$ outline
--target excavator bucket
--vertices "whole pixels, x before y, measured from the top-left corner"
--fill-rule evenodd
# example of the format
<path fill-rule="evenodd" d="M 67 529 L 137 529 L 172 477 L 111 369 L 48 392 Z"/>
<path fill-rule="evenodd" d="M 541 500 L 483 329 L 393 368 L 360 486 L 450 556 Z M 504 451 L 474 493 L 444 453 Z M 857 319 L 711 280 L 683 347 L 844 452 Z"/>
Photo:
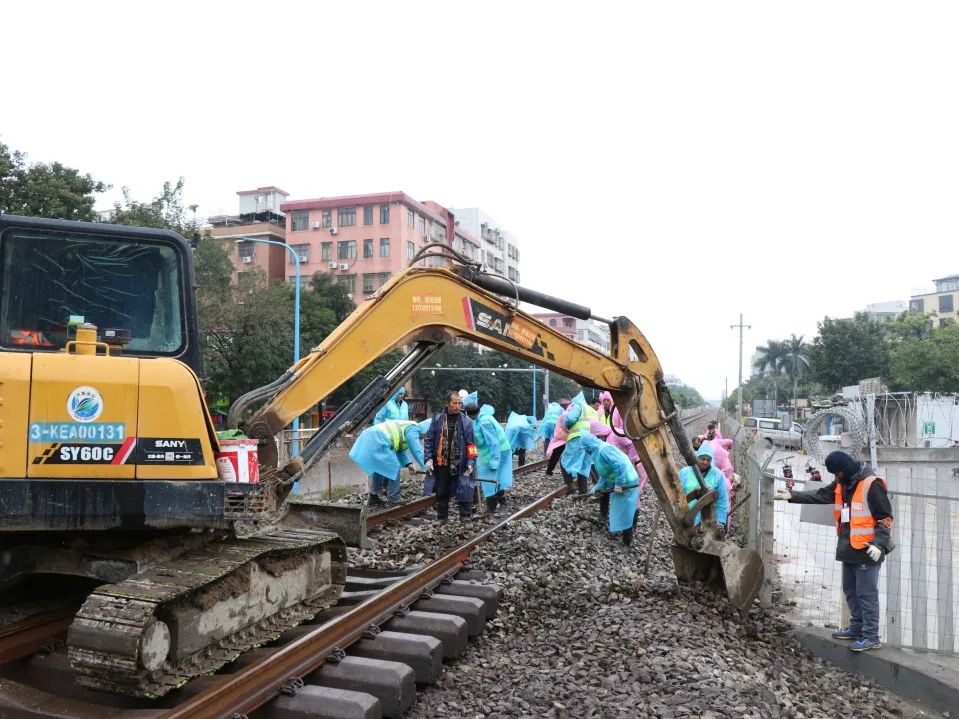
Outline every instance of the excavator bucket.
<path fill-rule="evenodd" d="M 747 609 L 758 595 L 764 580 L 764 565 L 759 555 L 754 550 L 742 548 L 730 543 L 718 544 L 718 554 L 707 551 L 699 552 L 674 544 L 672 548 L 672 556 L 677 577 L 680 581 L 689 583 L 697 581 L 726 591 L 730 604 L 742 610 Z"/>

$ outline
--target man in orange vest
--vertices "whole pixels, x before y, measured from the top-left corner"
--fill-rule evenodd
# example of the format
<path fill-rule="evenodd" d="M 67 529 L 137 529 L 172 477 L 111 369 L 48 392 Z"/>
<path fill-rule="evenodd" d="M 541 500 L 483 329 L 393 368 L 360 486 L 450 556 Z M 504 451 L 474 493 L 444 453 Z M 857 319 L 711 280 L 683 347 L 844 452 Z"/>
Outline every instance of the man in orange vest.
<path fill-rule="evenodd" d="M 876 476 L 873 468 L 841 451 L 834 451 L 825 458 L 826 469 L 836 477 L 832 483 L 819 489 L 802 492 L 777 491 L 774 499 L 803 504 L 833 504 L 838 537 L 836 559 L 843 563 L 842 586 L 850 613 L 849 627 L 832 633 L 834 639 L 851 641 L 849 648 L 856 653 L 879 648 L 879 571 L 884 558 L 895 546 L 891 538 L 893 518 L 885 480 Z"/>

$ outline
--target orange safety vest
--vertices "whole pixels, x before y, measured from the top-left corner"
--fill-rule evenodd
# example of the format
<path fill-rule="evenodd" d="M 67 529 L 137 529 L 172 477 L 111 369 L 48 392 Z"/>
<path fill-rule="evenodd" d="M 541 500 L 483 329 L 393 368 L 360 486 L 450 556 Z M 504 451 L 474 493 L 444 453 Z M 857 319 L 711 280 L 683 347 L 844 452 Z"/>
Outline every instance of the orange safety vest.
<path fill-rule="evenodd" d="M 864 549 L 875 537 L 875 531 L 876 521 L 871 512 L 868 502 L 868 494 L 873 482 L 877 480 L 886 486 L 885 480 L 876 476 L 869 476 L 859 483 L 853 493 L 849 509 L 850 541 L 851 546 L 856 549 Z M 841 514 L 844 507 L 842 496 L 842 485 L 837 482 L 834 495 L 834 515 L 836 523 L 837 534 L 840 533 L 841 523 Z"/>

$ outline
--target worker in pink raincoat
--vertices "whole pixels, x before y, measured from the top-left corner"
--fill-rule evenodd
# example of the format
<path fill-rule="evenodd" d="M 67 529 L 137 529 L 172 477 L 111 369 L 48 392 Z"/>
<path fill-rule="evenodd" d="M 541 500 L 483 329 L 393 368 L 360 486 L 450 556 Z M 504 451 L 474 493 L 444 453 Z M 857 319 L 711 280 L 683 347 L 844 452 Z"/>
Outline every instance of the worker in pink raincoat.
<path fill-rule="evenodd" d="M 556 466 L 559 462 L 563 453 L 568 435 L 568 429 L 565 423 L 565 416 L 571 401 L 567 398 L 561 398 L 557 401 L 562 410 L 561 414 L 557 417 L 549 443 L 546 448 L 545 454 L 549 459 L 546 471 L 547 476 L 552 476 Z"/>
<path fill-rule="evenodd" d="M 625 453 L 633 464 L 640 478 L 641 488 L 645 486 L 648 476 L 632 440 L 625 436 L 623 421 L 611 395 L 608 391 L 604 391 L 599 397 L 606 412 L 606 416 L 603 421 L 611 430 L 605 438 L 607 443 L 616 447 Z"/>

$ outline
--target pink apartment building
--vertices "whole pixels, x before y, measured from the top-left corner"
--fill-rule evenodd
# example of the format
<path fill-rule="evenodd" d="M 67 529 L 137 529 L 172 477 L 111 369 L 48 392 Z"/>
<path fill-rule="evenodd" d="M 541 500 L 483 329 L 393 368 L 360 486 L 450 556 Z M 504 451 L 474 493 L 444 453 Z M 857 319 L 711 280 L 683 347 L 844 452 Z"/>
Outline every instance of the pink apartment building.
<path fill-rule="evenodd" d="M 306 284 L 315 272 L 328 272 L 344 283 L 358 305 L 386 283 L 391 276 L 405 269 L 416 252 L 429 242 L 447 243 L 448 210 L 432 201 L 419 202 L 401 191 L 360 195 L 322 198 L 282 202 L 279 209 L 286 215 L 286 242 L 295 248 L 300 258 L 302 283 Z M 453 247 L 475 260 L 480 254 L 480 243 L 467 233 L 454 227 Z M 286 264 L 286 279 L 292 283 L 294 277 L 294 265 L 291 257 Z"/>

